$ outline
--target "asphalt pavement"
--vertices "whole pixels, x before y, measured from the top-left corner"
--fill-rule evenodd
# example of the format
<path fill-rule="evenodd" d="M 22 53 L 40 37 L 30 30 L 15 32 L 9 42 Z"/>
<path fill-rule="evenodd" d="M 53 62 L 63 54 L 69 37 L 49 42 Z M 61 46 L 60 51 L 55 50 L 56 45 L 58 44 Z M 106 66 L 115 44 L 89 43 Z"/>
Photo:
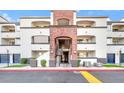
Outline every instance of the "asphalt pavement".
<path fill-rule="evenodd" d="M 86 83 L 87 81 L 83 78 L 79 72 L 0 72 L 0 83 Z"/>
<path fill-rule="evenodd" d="M 28 72 L 22 71 L 12 71 L 14 72 L 10 71 L 11 72 L 7 71 L 3 71 L 3 73 L 1 70 L 0 75 L 0 83 L 99 83 L 97 82 L 102 83 L 124 83 L 124 71 L 61 71 L 63 72 L 59 71 L 50 71 L 52 72 L 46 71 L 32 71 Z"/>

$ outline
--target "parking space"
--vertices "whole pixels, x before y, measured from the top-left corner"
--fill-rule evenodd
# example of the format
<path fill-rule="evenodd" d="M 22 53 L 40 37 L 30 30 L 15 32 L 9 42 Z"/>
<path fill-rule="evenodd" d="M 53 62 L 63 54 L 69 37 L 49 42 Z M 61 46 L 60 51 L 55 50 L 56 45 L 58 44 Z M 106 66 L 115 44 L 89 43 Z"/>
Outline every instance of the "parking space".
<path fill-rule="evenodd" d="M 78 72 L 0 72 L 0 83 L 87 83 L 87 80 L 81 76 L 82 75 Z"/>
<path fill-rule="evenodd" d="M 109 71 L 105 72 L 107 71 L 103 72 L 104 71 L 100 72 L 90 72 L 90 74 L 91 74 L 98 79 L 104 83 L 124 83 L 124 71 Z"/>

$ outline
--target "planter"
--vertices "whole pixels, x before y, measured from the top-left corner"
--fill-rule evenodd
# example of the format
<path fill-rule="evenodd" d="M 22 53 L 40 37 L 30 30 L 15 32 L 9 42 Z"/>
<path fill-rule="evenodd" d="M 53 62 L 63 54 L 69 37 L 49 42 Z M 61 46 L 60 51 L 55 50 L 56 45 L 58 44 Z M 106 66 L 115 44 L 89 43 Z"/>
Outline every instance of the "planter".
<path fill-rule="evenodd" d="M 43 59 L 42 61 L 41 59 L 41 67 L 46 67 L 46 65 L 47 61 Z"/>
<path fill-rule="evenodd" d="M 92 66 L 90 61 L 85 61 L 84 63 L 84 67 L 91 67 Z"/>
<path fill-rule="evenodd" d="M 37 67 L 37 61 L 34 59 L 30 59 L 30 66 L 33 67 Z"/>

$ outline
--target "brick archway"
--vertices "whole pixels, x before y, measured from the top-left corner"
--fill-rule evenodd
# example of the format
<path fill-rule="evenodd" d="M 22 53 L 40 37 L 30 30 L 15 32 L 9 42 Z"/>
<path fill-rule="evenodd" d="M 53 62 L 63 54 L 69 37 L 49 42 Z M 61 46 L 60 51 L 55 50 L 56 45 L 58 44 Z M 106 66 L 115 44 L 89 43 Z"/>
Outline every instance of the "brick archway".
<path fill-rule="evenodd" d="M 77 30 L 76 26 L 66 26 L 68 27 L 64 26 L 65 27 L 59 26 L 51 26 L 50 29 L 50 63 L 52 63 L 52 62 L 56 64 L 56 38 L 67 39 L 69 39 L 70 37 L 71 41 L 71 50 L 69 52 L 69 60 L 72 65 L 72 66 L 76 66 L 76 62 L 75 62 L 77 59 Z M 56 66 L 55 64 L 54 66 Z"/>

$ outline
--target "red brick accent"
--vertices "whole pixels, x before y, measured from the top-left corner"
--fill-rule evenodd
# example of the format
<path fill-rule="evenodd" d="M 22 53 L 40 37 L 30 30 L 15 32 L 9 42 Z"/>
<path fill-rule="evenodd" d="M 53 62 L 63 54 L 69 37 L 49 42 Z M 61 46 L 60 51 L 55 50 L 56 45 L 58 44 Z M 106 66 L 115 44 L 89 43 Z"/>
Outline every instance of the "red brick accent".
<path fill-rule="evenodd" d="M 50 60 L 55 60 L 55 48 L 56 50 L 55 39 L 57 37 L 62 37 L 60 36 L 70 37 L 72 39 L 72 43 L 71 48 L 72 46 L 71 56 L 72 54 L 72 59 L 70 60 L 76 60 L 77 58 L 77 30 L 76 26 L 72 26 L 70 27 L 50 27 L 50 51 L 51 51 L 54 53 L 50 53 Z"/>
<path fill-rule="evenodd" d="M 65 18 L 69 20 L 70 21 L 70 25 L 73 25 L 73 11 L 71 10 L 54 10 L 53 13 L 53 25 L 57 25 L 57 20 L 63 18 Z"/>
<path fill-rule="evenodd" d="M 71 51 L 69 53 L 70 56 L 69 57 L 70 60 L 77 60 L 77 27 L 73 25 L 73 12 L 75 11 L 67 10 L 56 10 L 54 11 L 53 12 L 53 26 L 50 27 L 50 59 L 51 61 L 55 61 L 56 57 L 55 53 L 56 51 L 56 47 L 55 43 L 56 45 L 55 41 L 57 37 L 67 37 L 71 38 L 71 44 L 70 48 L 71 46 Z M 58 25 L 57 22 L 58 19 L 63 19 L 61 18 L 65 18 L 69 20 L 69 25 L 67 26 L 56 26 Z"/>

